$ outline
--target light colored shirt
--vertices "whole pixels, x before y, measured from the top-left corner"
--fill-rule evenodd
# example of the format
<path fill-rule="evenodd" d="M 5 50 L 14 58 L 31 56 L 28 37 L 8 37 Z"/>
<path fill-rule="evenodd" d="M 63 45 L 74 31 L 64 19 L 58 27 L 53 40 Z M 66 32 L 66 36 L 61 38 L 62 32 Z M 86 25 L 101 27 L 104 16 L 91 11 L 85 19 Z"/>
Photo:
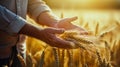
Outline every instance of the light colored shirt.
<path fill-rule="evenodd" d="M 2 6 L 0 6 L 0 30 L 5 32 L 11 35 L 16 34 L 20 31 L 21 28 L 25 25 L 26 21 L 22 18 L 14 13 L 10 11 L 6 8 Z"/>
<path fill-rule="evenodd" d="M 14 37 L 14 34 L 17 34 L 20 30 L 25 24 L 27 21 L 25 20 L 26 18 L 27 13 L 33 20 L 37 21 L 37 19 L 40 14 L 41 13 L 45 11 L 50 11 L 50 8 L 41 0 L 0 0 L 0 48 L 4 48 L 8 46 L 10 46 L 17 43 L 17 46 L 21 45 L 22 46 L 19 50 L 19 46 L 17 49 L 18 49 L 18 52 L 22 53 L 26 51 L 20 51 L 21 48 L 25 47 L 24 43 L 25 37 L 24 35 L 15 35 Z M 17 41 L 18 39 L 19 37 L 19 41 Z"/>

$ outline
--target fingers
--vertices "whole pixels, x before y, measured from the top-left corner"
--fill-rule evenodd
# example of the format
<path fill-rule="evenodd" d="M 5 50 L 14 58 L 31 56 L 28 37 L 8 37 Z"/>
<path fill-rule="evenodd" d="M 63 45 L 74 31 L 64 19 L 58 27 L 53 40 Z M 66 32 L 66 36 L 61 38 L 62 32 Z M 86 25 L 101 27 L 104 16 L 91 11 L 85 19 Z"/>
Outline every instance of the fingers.
<path fill-rule="evenodd" d="M 88 35 L 88 31 L 84 30 L 78 30 L 82 36 L 82 34 L 85 35 L 83 34 Z"/>
<path fill-rule="evenodd" d="M 67 41 L 64 40 L 56 37 L 53 37 L 52 42 L 55 42 L 52 44 L 50 44 L 51 46 L 60 48 L 67 49 L 71 49 L 76 48 L 76 46 L 73 42 Z"/>
<path fill-rule="evenodd" d="M 80 33 L 80 35 L 88 35 L 88 31 L 81 27 L 77 27 L 77 25 L 75 29 L 79 31 Z"/>
<path fill-rule="evenodd" d="M 84 31 L 82 31 L 81 30 L 80 35 L 88 35 L 88 32 Z"/>
<path fill-rule="evenodd" d="M 77 20 L 78 18 L 76 15 L 75 17 L 69 18 L 68 18 L 67 22 L 71 22 Z"/>
<path fill-rule="evenodd" d="M 66 30 L 62 29 L 50 28 L 49 31 L 50 33 L 55 34 L 60 34 L 64 33 L 64 31 Z"/>
<path fill-rule="evenodd" d="M 55 47 L 67 49 L 71 49 L 75 48 L 75 44 L 72 42 L 64 40 L 56 36 L 55 34 L 62 34 L 64 31 L 64 29 L 60 29 L 48 28 L 47 30 L 46 28 L 46 33 L 48 34 L 44 34 L 44 38 L 43 41 L 47 43 L 53 47 Z"/>

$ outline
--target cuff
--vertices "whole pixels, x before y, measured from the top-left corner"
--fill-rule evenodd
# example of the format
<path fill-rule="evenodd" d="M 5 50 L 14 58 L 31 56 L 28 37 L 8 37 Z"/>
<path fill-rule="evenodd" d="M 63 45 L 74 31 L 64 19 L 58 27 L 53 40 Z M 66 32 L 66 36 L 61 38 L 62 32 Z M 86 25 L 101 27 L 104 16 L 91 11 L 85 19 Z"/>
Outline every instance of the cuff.
<path fill-rule="evenodd" d="M 10 22 L 13 22 L 9 24 L 6 30 L 6 32 L 8 32 L 10 34 L 14 34 L 18 33 L 21 29 L 26 23 L 26 21 L 22 18 L 18 16 L 16 16 L 14 20 Z"/>

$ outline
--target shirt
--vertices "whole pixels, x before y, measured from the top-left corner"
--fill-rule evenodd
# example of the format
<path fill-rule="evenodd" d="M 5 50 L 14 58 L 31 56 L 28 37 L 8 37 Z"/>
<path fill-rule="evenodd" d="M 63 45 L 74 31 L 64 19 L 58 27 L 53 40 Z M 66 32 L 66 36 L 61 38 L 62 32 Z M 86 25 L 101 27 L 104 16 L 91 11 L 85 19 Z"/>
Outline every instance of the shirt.
<path fill-rule="evenodd" d="M 24 44 L 25 36 L 23 35 L 17 35 L 17 34 L 20 30 L 25 24 L 27 21 L 25 20 L 26 18 L 27 13 L 33 20 L 37 21 L 37 19 L 40 14 L 41 13 L 45 11 L 50 11 L 50 8 L 41 0 L 0 0 L 0 48 L 12 47 L 14 45 L 20 46 L 19 45 L 23 46 L 19 48 L 23 48 L 25 46 Z M 21 52 L 23 51 L 20 51 L 20 49 L 18 49 L 19 47 L 16 48 L 19 50 L 17 51 L 21 53 L 25 52 L 26 51 Z"/>

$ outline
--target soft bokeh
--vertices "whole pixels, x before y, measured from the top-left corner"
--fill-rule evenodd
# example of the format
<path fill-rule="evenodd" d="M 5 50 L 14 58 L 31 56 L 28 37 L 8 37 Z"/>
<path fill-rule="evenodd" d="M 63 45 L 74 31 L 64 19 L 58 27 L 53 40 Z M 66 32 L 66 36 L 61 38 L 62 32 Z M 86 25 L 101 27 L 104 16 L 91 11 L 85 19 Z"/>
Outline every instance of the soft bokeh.
<path fill-rule="evenodd" d="M 29 37 L 27 40 L 27 59 L 28 67 L 112 67 L 107 65 L 111 64 L 113 67 L 120 67 L 120 31 L 120 1 L 118 0 L 44 0 L 50 7 L 57 16 L 61 18 L 69 17 L 78 16 L 78 20 L 77 20 L 73 22 L 72 23 L 78 26 L 80 26 L 84 28 L 90 32 L 91 33 L 90 36 L 94 37 L 99 40 L 100 39 L 101 41 L 98 41 L 101 43 L 95 44 L 97 46 L 95 47 L 84 44 L 81 44 L 88 50 L 81 49 L 83 48 L 72 50 L 66 50 L 57 48 L 53 48 L 49 46 L 47 46 L 47 44 L 41 41 Z M 96 47 L 97 49 L 98 47 L 99 53 L 96 52 Z M 104 42 L 100 42 L 102 41 L 106 41 Z M 29 18 L 28 20 L 30 20 Z"/>

